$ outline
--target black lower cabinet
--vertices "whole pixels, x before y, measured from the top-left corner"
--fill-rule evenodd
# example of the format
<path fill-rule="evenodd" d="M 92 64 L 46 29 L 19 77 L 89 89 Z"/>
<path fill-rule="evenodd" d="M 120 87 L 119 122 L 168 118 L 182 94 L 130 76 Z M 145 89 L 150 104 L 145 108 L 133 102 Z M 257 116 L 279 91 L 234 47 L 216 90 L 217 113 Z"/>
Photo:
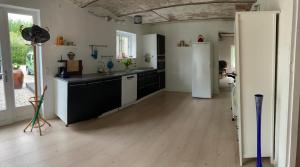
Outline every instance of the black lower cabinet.
<path fill-rule="evenodd" d="M 104 113 L 117 108 L 121 107 L 121 78 L 115 78 L 83 83 L 70 84 L 68 90 L 68 124 L 69 124 L 98 117 Z"/>
<path fill-rule="evenodd" d="M 159 85 L 159 89 L 164 89 L 165 87 L 165 71 L 161 72 L 158 72 L 158 79 Z"/>
<path fill-rule="evenodd" d="M 77 83 L 79 84 L 75 84 L 69 85 L 68 92 L 68 119 L 68 124 L 69 124 L 85 120 L 92 118 L 95 114 L 96 115 L 91 109 L 89 104 L 89 100 L 86 98 L 88 95 L 88 85 L 85 83 Z"/>
<path fill-rule="evenodd" d="M 103 113 L 110 111 L 117 108 L 121 107 L 121 81 L 122 83 L 121 78 L 118 78 L 114 79 L 108 80 L 104 82 L 103 91 L 103 101 L 101 102 L 103 105 Z M 98 103 L 100 103 L 99 101 Z"/>
<path fill-rule="evenodd" d="M 95 116 L 93 117 L 96 117 L 100 115 L 105 111 L 103 107 L 104 107 L 104 102 L 103 102 L 105 98 L 104 97 L 104 81 L 94 81 L 96 82 L 92 82 L 88 83 L 88 93 L 86 97 L 86 98 L 88 102 L 89 106 L 87 107 L 90 112 L 95 113 Z"/>
<path fill-rule="evenodd" d="M 138 76 L 138 84 L 137 82 L 138 87 L 137 94 L 137 98 L 140 99 L 150 94 L 155 92 L 155 91 L 159 90 L 159 84 L 158 77 L 156 69 L 155 71 L 145 72 L 139 73 Z"/>

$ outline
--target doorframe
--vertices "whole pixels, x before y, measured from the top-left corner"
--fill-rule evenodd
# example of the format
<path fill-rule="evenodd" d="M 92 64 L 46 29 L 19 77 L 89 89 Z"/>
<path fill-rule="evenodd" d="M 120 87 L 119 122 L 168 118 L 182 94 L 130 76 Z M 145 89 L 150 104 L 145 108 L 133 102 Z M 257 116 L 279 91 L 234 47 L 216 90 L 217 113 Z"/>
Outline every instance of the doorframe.
<path fill-rule="evenodd" d="M 290 87 L 289 94 L 288 125 L 287 129 L 286 158 L 286 163 L 287 167 L 295 167 L 296 163 L 297 155 L 298 133 L 299 110 L 300 101 L 300 70 L 300 29 L 299 31 L 300 25 L 300 4 L 299 0 L 294 0 L 293 11 L 292 34 L 291 52 L 290 69 Z M 299 154 L 300 157 L 300 153 Z"/>
<path fill-rule="evenodd" d="M 3 117 L 5 119 L 1 119 L 0 125 L 4 124 L 8 124 L 12 123 L 14 117 L 14 113 L 12 112 L 14 100 L 12 93 L 12 87 L 13 83 L 11 77 L 4 76 L 7 78 L 7 81 L 3 81 L 4 92 L 6 109 L 0 113 Z M 0 41 L 1 42 L 1 46 L 2 62 L 3 72 L 5 75 L 12 74 L 12 64 L 10 63 L 5 63 L 7 62 L 11 62 L 11 57 L 9 56 L 3 56 L 6 55 L 11 55 L 11 50 L 6 48 L 10 48 L 10 46 L 9 42 L 4 42 Z M 8 26 L 2 26 L 4 27 L 0 29 L 0 39 L 3 39 L 3 41 L 9 41 L 9 34 L 6 32 L 10 31 L 8 30 Z M 0 7 L 0 22 L 4 23 L 4 25 L 8 25 L 6 13 L 5 9 Z"/>
<path fill-rule="evenodd" d="M 8 115 L 10 115 L 9 119 L 8 121 L 4 121 L 0 123 L 0 127 L 3 124 L 8 124 L 19 121 L 29 119 L 32 117 L 32 106 L 18 107 L 15 106 L 15 98 L 13 86 L 13 82 L 11 77 L 9 77 L 7 85 L 8 84 L 7 88 L 8 92 L 7 99 L 6 98 L 7 108 L 8 108 L 13 111 L 8 111 Z M 0 11 L 2 12 L 3 16 L 2 16 L 8 26 L 7 18 L 6 20 L 5 17 L 8 17 L 7 13 L 12 13 L 28 15 L 32 15 L 34 24 L 39 25 L 41 24 L 40 17 L 40 10 L 38 9 L 34 9 L 21 7 L 17 6 L 2 4 L 0 4 Z M 38 94 L 42 93 L 41 92 L 41 84 L 42 86 L 44 81 L 43 74 L 43 66 L 42 51 L 41 47 L 37 47 L 37 58 L 38 66 L 37 64 L 38 76 Z M 10 41 L 10 39 L 7 26 L 6 25 L 2 33 L 6 35 L 4 37 L 5 41 Z M 8 73 L 8 74 L 12 74 L 12 67 L 11 63 L 9 63 L 6 66 Z M 9 48 L 10 48 L 10 44 L 9 42 L 4 42 L 0 45 L 2 45 L 2 50 L 4 47 Z M 12 60 L 10 56 L 6 56 L 6 62 L 12 62 Z M 10 49 L 5 53 L 11 56 Z M 43 107 L 42 105 L 42 109 L 41 113 L 43 114 L 44 112 Z"/>

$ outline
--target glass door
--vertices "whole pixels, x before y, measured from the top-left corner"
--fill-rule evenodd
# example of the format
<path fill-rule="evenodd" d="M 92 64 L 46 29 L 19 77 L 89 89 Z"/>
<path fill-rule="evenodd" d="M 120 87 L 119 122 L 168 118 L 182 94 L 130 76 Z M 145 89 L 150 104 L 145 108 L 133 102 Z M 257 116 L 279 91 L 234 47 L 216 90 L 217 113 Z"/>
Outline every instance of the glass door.
<path fill-rule="evenodd" d="M 28 27 L 38 23 L 38 12 L 25 9 L 15 8 L 5 8 L 0 6 L 0 24 L 4 26 L 0 26 L 0 42 L 1 46 L 0 61 L 0 125 L 6 124 L 17 121 L 29 118 L 32 116 L 33 110 L 28 101 L 29 98 L 34 96 L 34 81 L 33 50 L 29 43 L 22 38 L 20 31 L 20 26 Z M 37 51 L 37 57 L 39 57 L 39 51 Z"/>
<path fill-rule="evenodd" d="M 9 41 L 8 26 L 8 20 L 6 17 L 6 11 L 2 8 L 0 8 L 0 23 L 4 26 L 0 26 L 0 125 L 10 124 L 13 120 L 12 103 L 12 92 L 10 87 L 11 83 L 10 77 L 9 74 L 11 73 L 10 68 L 11 70 L 11 65 L 7 62 L 11 62 L 10 56 L 10 46 L 8 42 L 6 41 Z"/>

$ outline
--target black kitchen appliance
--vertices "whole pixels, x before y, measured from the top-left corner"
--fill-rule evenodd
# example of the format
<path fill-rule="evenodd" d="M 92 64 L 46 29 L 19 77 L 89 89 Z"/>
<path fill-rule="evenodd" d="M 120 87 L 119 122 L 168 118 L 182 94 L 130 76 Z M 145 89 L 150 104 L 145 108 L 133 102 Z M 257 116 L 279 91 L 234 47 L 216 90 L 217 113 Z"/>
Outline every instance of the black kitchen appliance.
<path fill-rule="evenodd" d="M 66 64 L 67 60 L 63 60 L 61 56 L 61 58 L 62 59 L 58 60 L 58 72 L 56 76 L 59 77 L 63 78 L 67 78 L 69 77 L 67 73 L 67 68 Z"/>

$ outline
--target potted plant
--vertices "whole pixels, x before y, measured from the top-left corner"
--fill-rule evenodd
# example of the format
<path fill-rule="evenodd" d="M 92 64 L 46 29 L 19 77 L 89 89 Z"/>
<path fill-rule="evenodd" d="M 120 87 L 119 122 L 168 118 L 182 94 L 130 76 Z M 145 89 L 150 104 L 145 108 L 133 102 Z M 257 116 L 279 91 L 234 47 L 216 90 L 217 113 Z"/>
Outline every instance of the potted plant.
<path fill-rule="evenodd" d="M 20 69 L 20 65 L 18 63 L 14 63 L 13 66 L 13 77 L 14 85 L 14 89 L 22 89 L 23 84 L 24 80 L 24 74 L 22 70 Z"/>
<path fill-rule="evenodd" d="M 128 58 L 125 58 L 124 60 L 123 58 L 121 62 L 125 65 L 126 69 L 127 70 L 128 70 L 130 65 L 133 64 L 133 63 L 132 59 Z"/>

